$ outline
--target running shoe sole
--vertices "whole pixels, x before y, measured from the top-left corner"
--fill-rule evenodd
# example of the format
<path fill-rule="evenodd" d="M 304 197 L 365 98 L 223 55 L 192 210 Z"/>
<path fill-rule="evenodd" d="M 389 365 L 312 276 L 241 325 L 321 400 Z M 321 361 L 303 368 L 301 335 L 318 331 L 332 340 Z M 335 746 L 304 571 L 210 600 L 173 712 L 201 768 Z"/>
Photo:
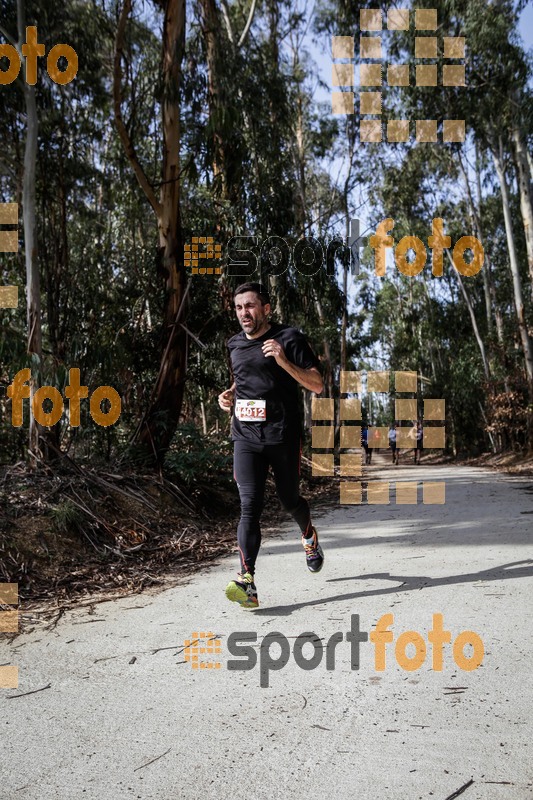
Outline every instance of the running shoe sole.
<path fill-rule="evenodd" d="M 323 567 L 325 558 L 322 550 L 320 548 L 320 553 L 322 557 L 322 560 L 320 564 L 316 569 L 312 567 L 309 563 L 310 562 L 307 563 L 308 569 L 311 572 L 316 574 L 317 573 L 321 571 Z"/>
<path fill-rule="evenodd" d="M 225 589 L 225 596 L 231 601 L 239 603 L 241 607 L 247 610 L 253 610 L 257 609 L 259 605 L 258 601 L 252 601 L 249 597 L 244 589 L 234 582 L 230 582 Z"/>

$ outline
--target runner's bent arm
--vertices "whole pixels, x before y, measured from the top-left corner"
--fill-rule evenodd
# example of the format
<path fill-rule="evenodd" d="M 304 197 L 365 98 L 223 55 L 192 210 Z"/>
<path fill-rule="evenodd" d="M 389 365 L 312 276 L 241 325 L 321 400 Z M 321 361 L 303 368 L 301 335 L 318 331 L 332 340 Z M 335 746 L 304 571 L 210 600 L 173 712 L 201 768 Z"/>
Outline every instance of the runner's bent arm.
<path fill-rule="evenodd" d="M 280 365 L 301 385 L 306 389 L 319 395 L 323 390 L 323 381 L 319 371 L 316 367 L 313 367 L 306 369 L 298 367 L 289 361 L 287 359 L 286 363 Z"/>
<path fill-rule="evenodd" d="M 234 394 L 236 387 L 235 381 L 230 388 L 219 394 L 218 399 L 219 406 L 225 411 L 229 413 L 233 404 Z"/>
<path fill-rule="evenodd" d="M 282 346 L 275 339 L 268 339 L 263 345 L 262 349 L 265 356 L 267 357 L 271 356 L 275 358 L 277 364 L 287 371 L 298 383 L 310 391 L 320 394 L 323 390 L 323 381 L 319 371 L 316 367 L 306 368 L 301 368 L 290 362 L 286 355 Z"/>

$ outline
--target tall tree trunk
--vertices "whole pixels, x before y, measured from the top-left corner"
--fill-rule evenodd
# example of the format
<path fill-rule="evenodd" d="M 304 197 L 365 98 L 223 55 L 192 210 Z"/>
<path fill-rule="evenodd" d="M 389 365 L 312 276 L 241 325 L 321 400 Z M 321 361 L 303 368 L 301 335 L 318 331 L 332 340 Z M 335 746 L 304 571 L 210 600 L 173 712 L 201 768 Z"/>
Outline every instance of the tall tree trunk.
<path fill-rule="evenodd" d="M 478 327 L 474 309 L 469 296 L 464 285 L 461 275 L 457 270 L 457 278 L 469 313 L 474 334 L 480 353 L 482 361 L 485 377 L 489 384 L 491 377 L 490 372 L 490 368 L 483 341 Z M 451 266 L 454 267 L 453 258 L 448 248 L 446 252 Z"/>
<path fill-rule="evenodd" d="M 296 100 L 296 121 L 294 151 L 295 168 L 297 189 L 295 200 L 295 219 L 299 236 L 305 237 L 308 227 L 309 215 L 307 205 L 307 197 L 305 167 L 306 163 L 306 153 L 302 96 L 300 84 Z M 333 397 L 333 370 L 330 343 L 325 334 L 322 340 L 324 363 L 324 383 L 326 387 L 326 397 Z M 326 331 L 326 319 L 322 304 L 314 285 L 311 290 L 313 300 L 322 331 Z M 298 68 L 298 52 L 296 48 L 293 52 L 293 71 L 296 72 Z"/>
<path fill-rule="evenodd" d="M 161 345 L 162 353 L 159 371 L 148 406 L 135 435 L 143 445 L 151 449 L 158 463 L 161 463 L 173 437 L 181 412 L 187 361 L 187 337 L 182 323 L 186 318 L 187 297 L 180 206 L 180 87 L 181 67 L 185 46 L 186 0 L 162 0 L 158 4 L 164 12 L 161 67 L 162 77 L 162 124 L 163 142 L 162 177 L 159 200 L 139 161 L 133 144 L 122 117 L 121 101 L 122 61 L 127 20 L 131 10 L 132 0 L 125 0 L 119 19 L 116 40 L 114 70 L 114 108 L 116 125 L 127 156 L 139 182 L 156 215 L 159 235 L 158 273 L 164 282 L 165 292 Z"/>
<path fill-rule="evenodd" d="M 226 147 L 228 143 L 228 138 L 224 133 L 222 121 L 226 104 L 220 78 L 222 63 L 220 48 L 221 22 L 218 9 L 215 0 L 200 0 L 200 4 L 202 20 L 202 29 L 206 50 L 208 81 L 208 94 L 210 125 L 213 141 L 213 168 L 215 195 L 228 201 L 228 183 Z"/>
<path fill-rule="evenodd" d="M 518 327 L 524 358 L 529 400 L 533 404 L 533 349 L 525 319 L 521 277 L 517 258 L 513 232 L 509 196 L 505 172 L 503 153 L 503 143 L 500 135 L 492 144 L 492 153 L 500 185 L 510 265 L 512 277 L 513 291 Z"/>
<path fill-rule="evenodd" d="M 463 177 L 467 194 L 467 199 L 471 218 L 476 236 L 483 244 L 483 239 L 480 215 L 480 206 L 476 207 L 472 193 L 469 178 L 461 157 L 461 153 L 459 150 L 457 154 L 459 164 Z M 485 309 L 488 333 L 491 334 L 493 328 L 490 287 L 490 274 L 487 268 L 487 258 L 491 259 L 485 247 L 485 262 L 482 271 L 485 302 Z M 476 148 L 476 169 L 477 167 L 477 146 Z M 480 200 L 478 196 L 478 205 Z"/>
<path fill-rule="evenodd" d="M 493 328 L 492 319 L 493 310 L 496 323 L 496 332 L 498 343 L 503 351 L 504 345 L 503 316 L 496 300 L 494 284 L 492 280 L 492 261 L 489 248 L 485 247 L 485 258 L 482 272 L 488 333 L 491 334 Z M 479 156 L 478 148 L 476 143 L 475 152 L 475 163 L 477 198 L 477 203 L 474 201 L 466 171 L 459 153 L 459 162 L 467 190 L 467 196 L 476 231 L 477 237 L 483 245 L 485 241 L 481 210 L 482 195 Z"/>
<path fill-rule="evenodd" d="M 527 150 L 526 148 L 526 156 L 529 168 L 529 171 L 530 175 L 533 175 L 533 156 L 528 148 Z"/>
<path fill-rule="evenodd" d="M 485 247 L 485 261 L 482 272 L 487 326 L 487 332 L 489 336 L 488 356 L 485 352 L 484 344 L 477 327 L 475 315 L 460 274 L 457 272 L 457 278 L 471 317 L 475 336 L 481 354 L 489 391 L 492 395 L 495 390 L 494 383 L 490 380 L 489 365 L 494 366 L 495 361 L 491 338 L 493 327 L 492 311 L 493 307 L 496 321 L 496 330 L 499 347 L 498 355 L 501 361 L 504 373 L 504 391 L 509 392 L 509 387 L 505 362 L 505 352 L 503 330 L 503 321 L 500 308 L 497 303 L 491 275 L 492 264 L 489 248 Z M 468 203 L 475 233 L 480 242 L 484 243 L 484 236 L 481 207 L 482 196 L 478 147 L 476 142 L 475 149 L 475 171 L 477 194 L 477 204 L 474 200 L 467 171 L 464 167 L 460 151 L 457 156 L 466 187 Z M 494 439 L 489 435 L 491 446 L 494 446 Z"/>
<path fill-rule="evenodd" d="M 271 153 L 275 155 L 270 164 L 263 185 L 263 190 L 269 197 L 269 203 L 271 210 L 280 204 L 278 192 L 283 185 L 285 179 L 281 157 L 284 148 L 281 133 L 287 122 L 280 113 L 277 100 L 269 96 L 265 103 L 265 111 L 270 121 L 272 144 Z M 279 29 L 282 9 L 278 0 L 268 0 L 265 4 L 265 15 L 267 20 L 268 32 L 266 39 L 268 69 L 267 74 L 275 86 L 280 79 L 281 74 L 280 57 L 280 33 Z M 283 273 L 279 275 L 271 275 L 269 279 L 270 285 L 270 293 L 274 300 L 279 320 L 284 324 L 288 322 L 283 305 L 284 286 L 287 280 L 287 275 Z M 275 223 L 281 237 L 294 227 L 287 213 L 285 220 L 277 219 Z M 270 211 L 267 224 L 272 225 L 274 220 Z"/>
<path fill-rule="evenodd" d="M 341 325 L 340 369 L 345 372 L 347 368 L 347 335 L 348 313 L 348 273 L 350 266 L 349 260 L 345 259 L 343 265 L 342 281 L 343 291 L 343 305 Z M 349 195 L 352 164 L 352 158 L 350 155 L 348 170 L 343 189 L 343 208 L 345 215 L 345 241 L 349 242 L 350 232 Z"/>
<path fill-rule="evenodd" d="M 331 351 L 330 345 L 326 335 L 323 340 L 323 349 L 325 365 L 323 379 L 324 377 L 324 383 L 327 388 L 326 392 L 326 396 L 330 398 L 334 397 L 333 390 L 333 369 Z M 326 324 L 326 320 L 323 308 L 317 293 L 313 287 L 313 297 L 315 306 L 322 330 L 325 330 Z"/>
<path fill-rule="evenodd" d="M 306 153 L 303 112 L 303 101 L 301 89 L 301 85 L 298 83 L 298 91 L 296 99 L 296 124 L 294 134 L 294 145 L 296 181 L 295 216 L 296 224 L 301 237 L 306 236 L 308 223 L 307 194 L 306 185 L 306 175 L 305 171 L 306 163 Z M 299 62 L 297 48 L 293 52 L 293 74 L 296 73 L 299 67 Z"/>
<path fill-rule="evenodd" d="M 347 117 L 346 128 L 348 148 L 348 169 L 343 188 L 343 208 L 345 215 L 345 238 L 346 242 L 350 242 L 350 222 L 349 199 L 351 187 L 351 180 L 354 161 L 356 139 L 355 138 L 355 117 Z M 347 348 L 348 301 L 348 272 L 350 265 L 349 261 L 343 264 L 343 312 L 341 324 L 341 370 L 346 370 L 347 358 L 346 352 Z"/>
<path fill-rule="evenodd" d="M 38 120 L 34 86 L 23 80 L 26 115 L 26 133 L 24 159 L 23 190 L 22 196 L 27 295 L 27 324 L 28 330 L 27 351 L 35 357 L 30 380 L 31 399 L 39 386 L 42 373 L 42 344 L 40 282 L 36 229 L 36 168 L 38 144 Z M 33 468 L 42 455 L 39 438 L 43 430 L 30 412 L 29 439 L 30 463 Z M 18 52 L 22 53 L 22 45 L 26 40 L 26 24 L 24 0 L 17 0 Z"/>
<path fill-rule="evenodd" d="M 230 12 L 227 0 L 222 0 L 221 5 L 222 17 L 225 23 L 226 31 L 233 53 L 235 56 L 244 43 L 249 34 L 256 10 L 257 0 L 251 0 L 248 18 L 240 36 L 236 42 L 236 35 L 232 27 L 230 16 Z M 241 106 L 243 118 L 243 127 L 247 137 L 246 143 L 250 156 L 250 161 L 254 166 L 254 171 L 258 188 L 260 185 L 260 173 L 256 146 L 250 117 L 243 99 L 242 84 L 238 82 L 237 89 L 237 93 Z M 245 225 L 244 218 L 241 221 L 243 228 Z M 240 186 L 235 190 L 240 193 Z"/>
<path fill-rule="evenodd" d="M 531 284 L 531 295 L 533 300 L 533 211 L 531 189 L 531 175 L 528 162 L 526 145 L 522 131 L 517 123 L 512 130 L 512 137 L 514 145 L 514 157 L 517 175 L 517 180 L 519 191 L 521 214 L 524 228 L 529 272 Z"/>
<path fill-rule="evenodd" d="M 442 354 L 442 350 L 429 338 L 425 341 L 423 340 L 421 326 L 417 325 L 417 337 L 419 342 L 420 352 L 424 352 L 426 346 L 429 354 L 433 379 L 435 382 L 437 373 L 435 355 L 439 365 L 441 373 L 444 371 L 444 367 Z M 432 298 L 429 290 L 428 281 L 423 271 L 422 273 L 425 301 L 430 322 L 432 328 L 436 330 L 436 322 Z"/>
<path fill-rule="evenodd" d="M 502 352 L 502 358 L 505 359 L 505 346 L 503 320 L 502 311 L 500 305 L 497 301 L 494 283 L 492 279 L 492 259 L 487 247 L 485 250 L 485 261 L 483 269 L 484 280 L 488 284 L 492 308 L 493 308 L 496 327 L 497 340 Z M 477 200 L 477 212 L 479 235 L 480 240 L 483 244 L 484 238 L 484 232 L 482 222 L 482 215 L 481 211 L 482 203 L 481 172 L 480 155 L 477 143 L 475 144 L 475 164 L 476 178 Z M 506 391 L 509 391 L 506 377 Z"/>

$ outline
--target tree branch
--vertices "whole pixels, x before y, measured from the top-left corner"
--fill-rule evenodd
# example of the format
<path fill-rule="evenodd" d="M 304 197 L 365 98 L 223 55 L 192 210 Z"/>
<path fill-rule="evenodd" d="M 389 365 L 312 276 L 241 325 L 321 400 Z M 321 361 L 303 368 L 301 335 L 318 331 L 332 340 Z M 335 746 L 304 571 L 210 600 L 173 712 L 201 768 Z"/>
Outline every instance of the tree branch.
<path fill-rule="evenodd" d="M 251 6 L 247 22 L 236 47 L 240 48 L 244 42 L 247 36 L 252 23 L 255 11 L 256 5 L 257 0 L 252 0 Z"/>
<path fill-rule="evenodd" d="M 490 368 L 482 338 L 480 334 L 473 306 L 465 287 L 460 273 L 456 269 L 456 275 L 460 287 L 469 313 L 474 334 L 479 349 L 486 380 L 490 381 L 491 377 Z M 455 268 L 452 255 L 447 247 L 445 251 L 451 266 Z"/>
<path fill-rule="evenodd" d="M 0 33 L 8 42 L 10 44 L 18 50 L 19 50 L 17 43 L 8 33 L 4 28 L 4 27 L 0 25 Z"/>
<path fill-rule="evenodd" d="M 146 175 L 139 161 L 132 141 L 123 119 L 121 104 L 122 73 L 121 64 L 123 53 L 126 24 L 131 10 L 132 0 L 124 0 L 124 5 L 120 15 L 115 42 L 115 51 L 113 75 L 113 101 L 116 126 L 127 156 L 130 162 L 139 183 L 158 218 L 161 216 L 162 208 Z"/>
<path fill-rule="evenodd" d="M 230 41 L 233 46 L 235 45 L 234 35 L 229 14 L 229 9 L 228 5 L 227 0 L 221 0 L 222 12 L 225 24 L 228 37 Z"/>

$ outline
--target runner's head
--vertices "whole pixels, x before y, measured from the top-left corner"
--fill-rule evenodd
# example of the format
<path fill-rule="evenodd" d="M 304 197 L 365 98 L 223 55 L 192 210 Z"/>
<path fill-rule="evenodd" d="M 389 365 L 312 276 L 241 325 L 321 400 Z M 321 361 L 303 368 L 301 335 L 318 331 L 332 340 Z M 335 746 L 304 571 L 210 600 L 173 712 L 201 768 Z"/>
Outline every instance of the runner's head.
<path fill-rule="evenodd" d="M 259 283 L 248 282 L 237 287 L 234 293 L 235 308 L 238 320 L 247 338 L 257 338 L 267 331 L 269 327 L 268 316 L 271 310 L 270 303 L 270 299 L 267 290 Z"/>
<path fill-rule="evenodd" d="M 267 290 L 263 284 L 256 282 L 246 282 L 237 287 L 234 292 L 234 298 L 241 294 L 251 292 L 257 295 L 263 305 L 270 305 L 270 298 Z"/>

